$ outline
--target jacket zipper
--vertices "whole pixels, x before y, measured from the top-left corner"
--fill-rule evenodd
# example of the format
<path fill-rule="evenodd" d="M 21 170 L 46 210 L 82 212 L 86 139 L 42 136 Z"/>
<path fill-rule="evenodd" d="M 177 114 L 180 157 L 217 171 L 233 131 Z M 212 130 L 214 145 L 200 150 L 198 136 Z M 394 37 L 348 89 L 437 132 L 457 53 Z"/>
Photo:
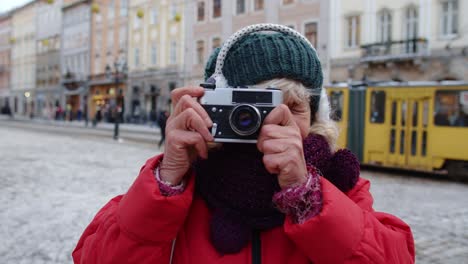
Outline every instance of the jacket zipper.
<path fill-rule="evenodd" d="M 260 231 L 258 230 L 253 230 L 252 233 L 252 264 L 261 264 L 261 242 Z"/>

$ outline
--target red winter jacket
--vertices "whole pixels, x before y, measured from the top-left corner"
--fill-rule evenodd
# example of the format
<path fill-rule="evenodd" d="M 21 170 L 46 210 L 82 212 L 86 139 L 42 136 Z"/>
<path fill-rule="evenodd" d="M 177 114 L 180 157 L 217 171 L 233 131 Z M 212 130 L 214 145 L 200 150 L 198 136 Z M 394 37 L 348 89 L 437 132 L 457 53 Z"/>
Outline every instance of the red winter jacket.
<path fill-rule="evenodd" d="M 163 155 L 148 160 L 134 183 L 125 195 L 116 197 L 101 209 L 82 235 L 73 254 L 74 263 L 139 263 L 166 264 L 170 262 L 173 240 L 177 237 L 173 254 L 172 264 L 189 263 L 215 263 L 230 264 L 251 263 L 252 246 L 250 244 L 236 254 L 220 256 L 210 243 L 209 232 L 210 212 L 202 199 L 194 194 L 194 175 L 190 175 L 185 191 L 181 194 L 169 197 L 162 196 L 154 175 L 154 171 Z M 368 180 L 360 179 L 355 187 L 345 195 L 326 179 L 322 178 L 323 206 L 321 213 L 302 224 L 295 224 L 287 216 L 284 225 L 261 233 L 261 262 L 270 264 L 287 263 L 414 263 L 415 254 L 413 237 L 409 226 L 399 219 L 391 215 L 374 211 L 372 207 L 373 199 L 369 192 L 370 184 Z"/>

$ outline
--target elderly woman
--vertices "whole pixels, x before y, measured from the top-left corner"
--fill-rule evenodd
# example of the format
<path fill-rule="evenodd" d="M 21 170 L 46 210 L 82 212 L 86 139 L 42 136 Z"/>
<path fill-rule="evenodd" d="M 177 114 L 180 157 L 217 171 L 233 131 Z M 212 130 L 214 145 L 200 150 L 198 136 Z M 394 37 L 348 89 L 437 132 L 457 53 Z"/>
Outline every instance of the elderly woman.
<path fill-rule="evenodd" d="M 214 139 L 210 131 L 212 120 L 196 99 L 205 95 L 202 87 L 184 87 L 172 91 L 173 110 L 167 122 L 167 135 L 164 153 L 148 160 L 127 193 L 113 199 L 99 211 L 82 236 L 73 254 L 74 263 L 347 263 L 414 263 L 414 242 L 409 226 L 394 216 L 373 210 L 369 181 L 359 177 L 359 164 L 348 150 L 334 150 L 338 130 L 329 118 L 330 111 L 327 97 L 322 85 L 322 69 L 316 53 L 310 43 L 296 35 L 282 33 L 250 33 L 236 41 L 225 57 L 223 72 L 230 87 L 245 86 L 259 88 L 274 87 L 282 90 L 284 102 L 272 110 L 264 119 L 256 144 L 224 143 L 212 143 Z M 205 72 L 206 79 L 214 73 L 218 48 L 208 61 Z"/>

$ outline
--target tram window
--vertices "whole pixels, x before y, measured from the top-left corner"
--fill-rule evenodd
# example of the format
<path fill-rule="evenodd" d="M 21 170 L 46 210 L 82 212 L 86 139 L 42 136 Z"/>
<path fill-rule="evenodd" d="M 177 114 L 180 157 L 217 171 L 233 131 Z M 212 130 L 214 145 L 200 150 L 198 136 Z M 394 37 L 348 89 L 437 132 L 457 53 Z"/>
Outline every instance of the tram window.
<path fill-rule="evenodd" d="M 437 91 L 435 99 L 434 123 L 439 126 L 466 127 L 468 127 L 468 91 Z"/>
<path fill-rule="evenodd" d="M 332 91 L 330 95 L 331 116 L 331 119 L 335 121 L 339 121 L 342 119 L 343 107 L 343 92 L 341 91 Z"/>
<path fill-rule="evenodd" d="M 397 107 L 397 103 L 398 102 L 394 101 L 392 103 L 392 111 L 391 113 L 392 117 L 391 115 L 392 120 L 391 118 L 391 123 L 392 125 L 396 125 L 396 119 L 397 113 L 396 115 Z"/>
<path fill-rule="evenodd" d="M 413 110 L 412 123 L 413 127 L 417 127 L 418 121 L 418 106 L 419 106 L 417 102 L 414 102 L 413 105 Z"/>
<path fill-rule="evenodd" d="M 407 114 L 406 116 L 407 108 L 407 102 L 405 101 L 403 101 L 401 107 L 401 125 L 404 126 L 405 126 L 406 122 L 406 118 Z"/>
<path fill-rule="evenodd" d="M 371 103 L 370 110 L 371 108 L 370 117 L 370 122 L 373 123 L 384 123 L 385 115 L 385 100 L 386 96 L 384 91 L 373 91 L 371 94 Z"/>
<path fill-rule="evenodd" d="M 411 155 L 414 156 L 416 155 L 417 147 L 417 131 L 412 131 L 411 136 Z"/>
<path fill-rule="evenodd" d="M 401 130 L 400 137 L 400 154 L 404 154 L 405 152 L 405 131 L 403 130 Z"/>
<path fill-rule="evenodd" d="M 390 140 L 390 153 L 395 153 L 395 135 L 396 137 L 395 129 L 391 129 Z"/>
<path fill-rule="evenodd" d="M 427 127 L 428 123 L 429 109 L 429 105 L 428 101 L 424 101 L 423 104 L 423 118 L 422 122 L 424 127 Z"/>
<path fill-rule="evenodd" d="M 427 148 L 427 131 L 423 131 L 422 136 L 421 145 L 422 143 L 421 154 L 422 156 L 426 156 Z"/>

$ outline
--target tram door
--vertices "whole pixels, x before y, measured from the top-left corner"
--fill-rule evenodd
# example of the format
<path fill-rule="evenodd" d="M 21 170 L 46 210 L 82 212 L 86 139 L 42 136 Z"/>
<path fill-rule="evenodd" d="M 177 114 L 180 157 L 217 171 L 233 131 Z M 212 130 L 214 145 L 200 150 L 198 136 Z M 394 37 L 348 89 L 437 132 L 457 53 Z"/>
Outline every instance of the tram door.
<path fill-rule="evenodd" d="M 389 143 L 389 148 L 388 163 L 398 167 L 416 169 L 424 169 L 431 168 L 427 156 L 428 125 L 430 98 L 412 96 L 404 93 L 402 97 L 391 96 L 389 99 L 391 116 L 390 124 Z"/>

